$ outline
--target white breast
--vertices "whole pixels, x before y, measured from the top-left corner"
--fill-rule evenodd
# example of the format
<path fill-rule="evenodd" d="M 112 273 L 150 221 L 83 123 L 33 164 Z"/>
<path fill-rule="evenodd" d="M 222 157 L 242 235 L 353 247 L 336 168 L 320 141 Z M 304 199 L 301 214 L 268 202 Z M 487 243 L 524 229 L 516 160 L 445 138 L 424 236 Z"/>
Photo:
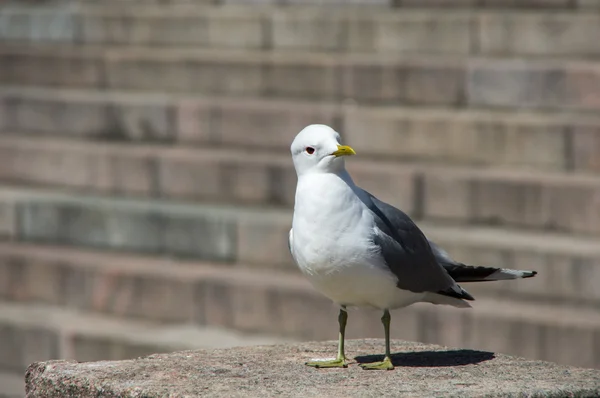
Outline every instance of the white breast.
<path fill-rule="evenodd" d="M 376 228 L 372 213 L 355 194 L 351 186 L 339 176 L 332 174 L 316 174 L 302 177 L 298 183 L 292 228 L 290 232 L 290 249 L 295 262 L 303 273 L 319 291 L 337 303 L 347 305 L 367 305 L 382 308 L 391 308 L 407 302 L 415 302 L 413 293 L 400 291 L 396 286 L 397 279 L 385 264 L 372 240 L 372 236 Z"/>
<path fill-rule="evenodd" d="M 333 174 L 315 174 L 303 177 L 299 180 L 296 196 L 293 221 L 293 254 L 302 270 L 308 274 L 319 273 L 329 273 L 351 262 L 363 262 L 370 253 L 371 246 L 368 231 L 374 224 L 372 215 L 364 205 L 353 193 L 351 188 L 341 179 Z"/>

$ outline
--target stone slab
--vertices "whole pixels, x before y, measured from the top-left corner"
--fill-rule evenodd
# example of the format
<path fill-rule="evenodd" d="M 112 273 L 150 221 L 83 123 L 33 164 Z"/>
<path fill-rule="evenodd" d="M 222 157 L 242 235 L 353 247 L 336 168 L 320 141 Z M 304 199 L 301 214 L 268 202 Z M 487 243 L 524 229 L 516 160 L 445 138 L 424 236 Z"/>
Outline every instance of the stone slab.
<path fill-rule="evenodd" d="M 394 354 L 393 360 L 398 366 L 393 372 L 364 372 L 353 362 L 348 369 L 320 370 L 304 366 L 303 362 L 310 359 L 331 356 L 335 349 L 335 342 L 326 342 L 206 351 L 189 351 L 151 356 L 134 360 L 114 362 L 79 363 L 64 361 L 56 361 L 32 364 L 26 373 L 27 397 L 93 397 L 100 393 L 108 397 L 144 397 L 216 395 L 239 396 L 318 396 L 323 397 L 356 396 L 384 396 L 388 395 L 412 397 L 489 396 L 525 396 L 542 395 L 546 397 L 583 396 L 590 397 L 600 393 L 600 375 L 598 371 L 564 367 L 546 362 L 532 361 L 486 352 L 452 349 L 393 340 Z M 347 349 L 350 356 L 361 362 L 372 360 L 383 349 L 381 340 L 348 341 Z"/>

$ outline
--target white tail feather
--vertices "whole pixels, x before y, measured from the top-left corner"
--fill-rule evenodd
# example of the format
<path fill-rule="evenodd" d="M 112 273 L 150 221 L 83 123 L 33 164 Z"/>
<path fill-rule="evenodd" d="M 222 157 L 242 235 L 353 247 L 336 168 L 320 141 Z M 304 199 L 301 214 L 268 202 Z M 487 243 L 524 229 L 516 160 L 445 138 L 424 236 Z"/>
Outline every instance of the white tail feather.
<path fill-rule="evenodd" d="M 505 280 L 525 278 L 534 276 L 537 273 L 534 271 L 527 271 L 508 269 L 498 269 L 498 270 L 485 278 L 484 280 L 491 281 Z"/>

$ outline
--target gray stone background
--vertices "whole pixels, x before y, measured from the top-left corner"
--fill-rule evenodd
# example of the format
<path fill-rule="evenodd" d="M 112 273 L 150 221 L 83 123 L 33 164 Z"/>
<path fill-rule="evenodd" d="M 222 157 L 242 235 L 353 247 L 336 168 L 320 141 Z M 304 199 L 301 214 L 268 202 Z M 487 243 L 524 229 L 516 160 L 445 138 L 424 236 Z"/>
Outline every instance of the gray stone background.
<path fill-rule="evenodd" d="M 308 123 L 326 123 L 335 127 L 359 154 L 347 165 L 360 185 L 411 214 L 428 235 L 465 263 L 538 270 L 539 275 L 531 280 L 464 286 L 478 298 L 471 311 L 418 305 L 393 313 L 393 338 L 488 350 L 585 367 L 600 368 L 600 57 L 600 0 L 261 0 L 149 0 L 29 1 L 0 3 L 0 397 L 21 396 L 23 371 L 30 362 L 53 358 L 118 359 L 180 349 L 336 338 L 336 310 L 297 274 L 286 248 L 296 178 L 287 149 L 294 135 Z M 349 321 L 349 338 L 382 337 L 378 312 L 352 311 Z"/>

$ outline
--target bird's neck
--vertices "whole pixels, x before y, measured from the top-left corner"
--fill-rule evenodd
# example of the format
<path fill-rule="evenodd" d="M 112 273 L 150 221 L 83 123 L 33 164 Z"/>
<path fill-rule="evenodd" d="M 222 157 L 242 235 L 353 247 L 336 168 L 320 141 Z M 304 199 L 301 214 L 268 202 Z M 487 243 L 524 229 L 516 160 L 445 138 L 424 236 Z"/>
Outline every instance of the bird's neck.
<path fill-rule="evenodd" d="M 344 169 L 343 169 L 333 173 L 328 173 L 329 175 L 334 176 L 336 180 L 340 180 L 344 182 L 349 188 L 353 189 L 355 188 L 355 184 L 352 178 L 348 172 Z"/>
<path fill-rule="evenodd" d="M 300 215 L 308 218 L 312 220 L 327 219 L 332 217 L 332 214 L 343 214 L 348 217 L 349 213 L 360 211 L 357 197 L 354 192 L 357 188 L 349 174 L 344 170 L 336 173 L 313 173 L 304 175 L 299 177 L 296 191 L 295 202 L 295 215 Z"/>
<path fill-rule="evenodd" d="M 352 191 L 356 189 L 356 186 L 350 174 L 344 169 L 334 172 L 316 172 L 304 174 L 298 177 L 298 179 L 296 195 L 306 193 L 313 198 L 315 193 L 322 197 L 331 194 L 335 195 L 341 192 L 339 191 Z"/>

